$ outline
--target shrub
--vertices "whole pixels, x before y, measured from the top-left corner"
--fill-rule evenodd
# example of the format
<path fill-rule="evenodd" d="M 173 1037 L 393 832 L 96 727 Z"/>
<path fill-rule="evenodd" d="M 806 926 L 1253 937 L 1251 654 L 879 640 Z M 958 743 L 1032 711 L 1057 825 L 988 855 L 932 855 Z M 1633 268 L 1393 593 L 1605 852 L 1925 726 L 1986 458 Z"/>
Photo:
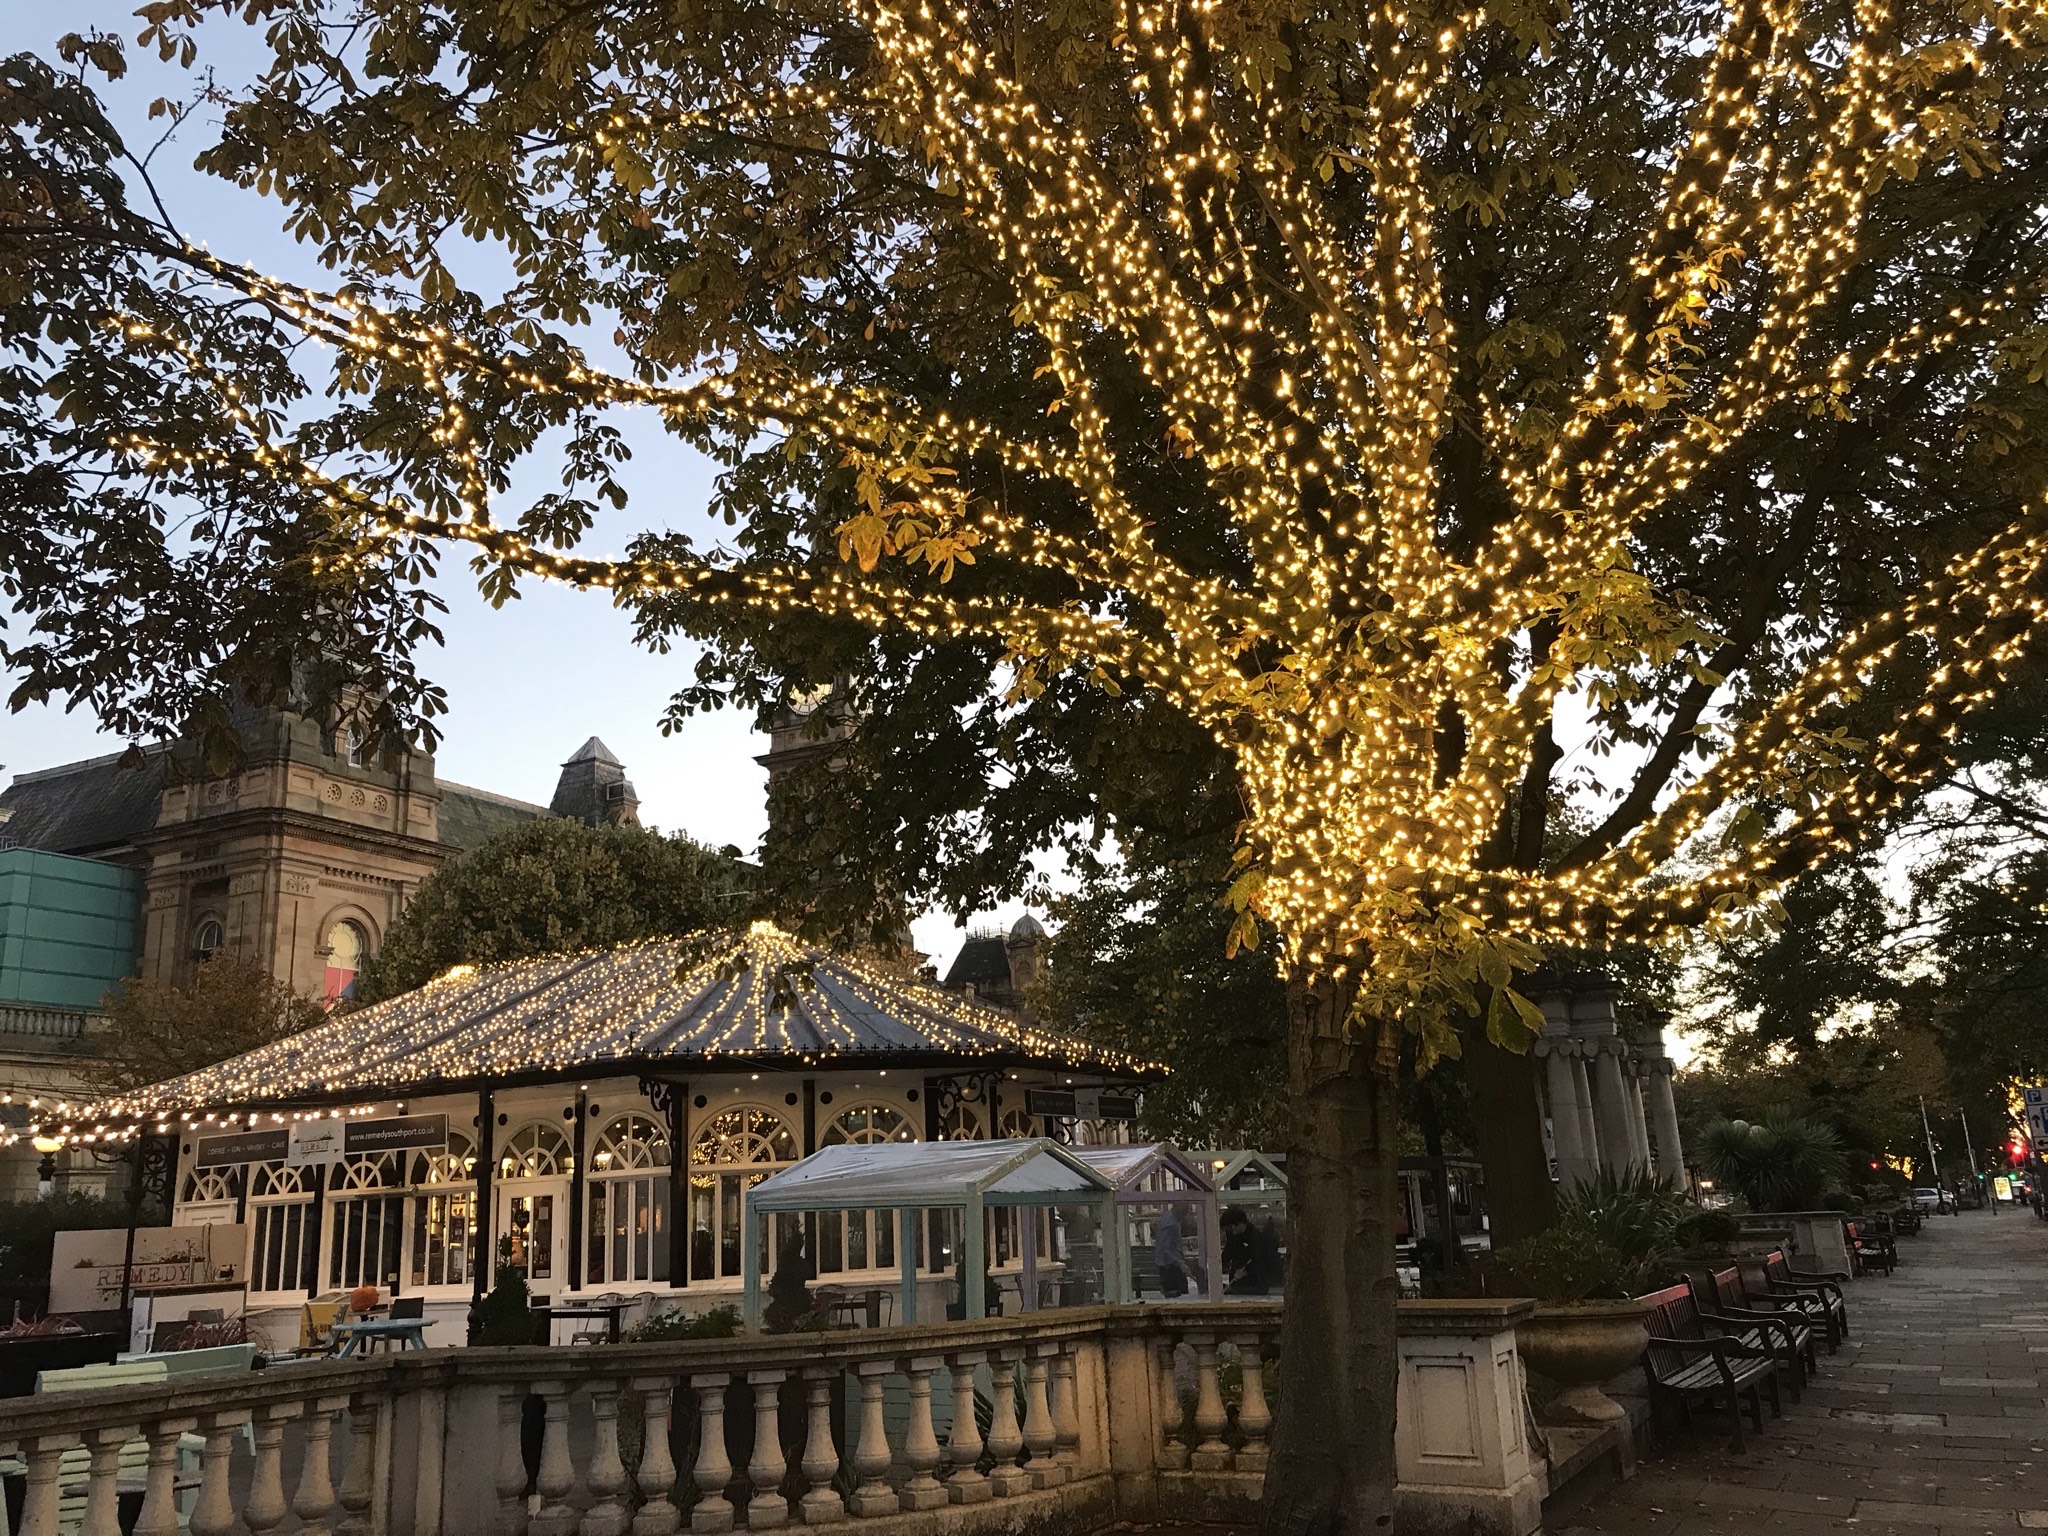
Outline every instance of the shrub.
<path fill-rule="evenodd" d="M 1717 1247 L 1733 1243 L 1740 1235 L 1741 1225 L 1739 1219 L 1728 1211 L 1699 1211 L 1688 1217 L 1681 1224 L 1678 1233 L 1679 1244 L 1686 1249 Z"/>
<path fill-rule="evenodd" d="M 1542 1302 L 1560 1303 L 1627 1298 L 1653 1286 L 1682 1246 L 1681 1231 L 1690 1213 L 1684 1198 L 1647 1172 L 1632 1169 L 1628 1174 L 1602 1173 L 1597 1179 L 1578 1184 L 1561 1200 L 1558 1219 L 1546 1232 L 1500 1251 L 1484 1287 L 1495 1294 L 1532 1295 Z"/>
<path fill-rule="evenodd" d="M 738 1308 L 722 1305 L 695 1316 L 679 1311 L 672 1311 L 648 1317 L 632 1327 L 625 1337 L 631 1342 L 673 1341 L 699 1339 L 722 1339 L 736 1337 L 741 1332 L 741 1318 Z"/>
<path fill-rule="evenodd" d="M 1704 1128 L 1698 1156 L 1713 1178 L 1739 1191 L 1752 1209 L 1776 1211 L 1810 1209 L 1844 1171 L 1839 1138 L 1830 1127 L 1781 1110 L 1772 1110 L 1758 1123 L 1735 1120 L 1718 1121 Z"/>
<path fill-rule="evenodd" d="M 531 1306 L 531 1296 L 524 1274 L 513 1265 L 501 1265 L 496 1274 L 496 1284 L 477 1306 L 478 1331 L 476 1342 L 481 1345 L 526 1345 L 546 1342 L 546 1319 L 536 1317 Z"/>

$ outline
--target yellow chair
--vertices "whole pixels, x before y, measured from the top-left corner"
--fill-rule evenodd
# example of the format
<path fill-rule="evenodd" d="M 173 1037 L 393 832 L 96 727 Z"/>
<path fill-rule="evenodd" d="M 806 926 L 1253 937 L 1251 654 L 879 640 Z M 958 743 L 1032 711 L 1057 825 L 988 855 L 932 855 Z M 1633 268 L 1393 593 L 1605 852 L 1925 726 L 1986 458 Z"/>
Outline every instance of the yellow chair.
<path fill-rule="evenodd" d="M 303 1354 L 331 1353 L 337 1346 L 334 1327 L 341 1320 L 345 1301 L 309 1300 L 302 1304 L 298 1353 Z"/>

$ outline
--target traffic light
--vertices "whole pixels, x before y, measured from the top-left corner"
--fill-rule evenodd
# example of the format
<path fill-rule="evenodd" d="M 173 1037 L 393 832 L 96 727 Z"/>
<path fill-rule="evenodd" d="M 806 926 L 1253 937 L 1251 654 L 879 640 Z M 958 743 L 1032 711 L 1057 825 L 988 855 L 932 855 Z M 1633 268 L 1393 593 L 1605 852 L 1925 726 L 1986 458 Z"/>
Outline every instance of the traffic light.
<path fill-rule="evenodd" d="M 2010 1139 L 2008 1148 L 2010 1165 L 2015 1166 L 2023 1165 L 2028 1161 L 2029 1146 L 2027 1141 L 2023 1136 L 2015 1135 Z"/>

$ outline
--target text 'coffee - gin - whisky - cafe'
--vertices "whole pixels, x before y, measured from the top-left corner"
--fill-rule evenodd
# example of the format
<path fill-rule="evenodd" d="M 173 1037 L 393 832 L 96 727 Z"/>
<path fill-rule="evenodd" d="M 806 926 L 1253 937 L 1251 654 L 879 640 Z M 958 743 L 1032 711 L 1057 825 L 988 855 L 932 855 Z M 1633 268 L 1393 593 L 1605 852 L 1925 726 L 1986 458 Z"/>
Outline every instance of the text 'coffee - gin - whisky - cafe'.
<path fill-rule="evenodd" d="M 472 1305 L 509 1264 L 537 1295 L 565 1303 L 602 1293 L 700 1310 L 737 1301 L 742 1281 L 742 1194 L 754 1183 L 822 1147 L 842 1144 L 1051 1135 L 1083 1142 L 1119 1140 L 1155 1067 L 900 974 L 869 959 L 808 946 L 767 922 L 740 931 L 451 971 L 423 988 L 190 1075 L 62 1113 L 42 1131 L 96 1144 L 134 1142 L 139 1167 L 168 1181 L 173 1225 L 234 1225 L 246 1229 L 245 1299 L 252 1328 L 271 1344 L 293 1343 L 305 1300 L 364 1286 L 422 1299 L 431 1343 L 461 1343 Z M 953 1280 L 962 1244 L 955 1213 L 931 1212 L 905 1229 L 895 1210 L 808 1217 L 804 1245 L 818 1284 L 896 1284 L 905 1245 L 936 1294 Z M 1020 1234 L 987 1249 L 996 1266 L 1021 1264 Z M 788 1238 L 769 1224 L 758 1234 L 765 1266 Z"/>

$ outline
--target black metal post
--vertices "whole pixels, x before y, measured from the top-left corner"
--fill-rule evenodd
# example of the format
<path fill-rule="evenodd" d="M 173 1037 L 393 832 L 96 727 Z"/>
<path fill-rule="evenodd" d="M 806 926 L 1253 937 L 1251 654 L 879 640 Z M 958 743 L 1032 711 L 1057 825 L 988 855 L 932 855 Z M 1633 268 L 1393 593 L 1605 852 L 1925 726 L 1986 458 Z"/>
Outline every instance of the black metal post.
<path fill-rule="evenodd" d="M 582 1288 L 584 1277 L 584 1235 L 587 1194 L 586 1171 L 588 1098 L 586 1089 L 578 1088 L 573 1107 L 573 1144 L 569 1201 L 569 1233 L 568 1286 L 574 1291 Z"/>
<path fill-rule="evenodd" d="M 494 1280 L 495 1266 L 494 1227 L 495 1113 L 492 1090 L 485 1088 L 478 1091 L 476 1198 L 477 1204 L 473 1224 L 474 1251 L 472 1268 L 473 1300 L 468 1319 L 467 1339 L 473 1345 L 480 1336 L 482 1323 L 482 1305 Z"/>

